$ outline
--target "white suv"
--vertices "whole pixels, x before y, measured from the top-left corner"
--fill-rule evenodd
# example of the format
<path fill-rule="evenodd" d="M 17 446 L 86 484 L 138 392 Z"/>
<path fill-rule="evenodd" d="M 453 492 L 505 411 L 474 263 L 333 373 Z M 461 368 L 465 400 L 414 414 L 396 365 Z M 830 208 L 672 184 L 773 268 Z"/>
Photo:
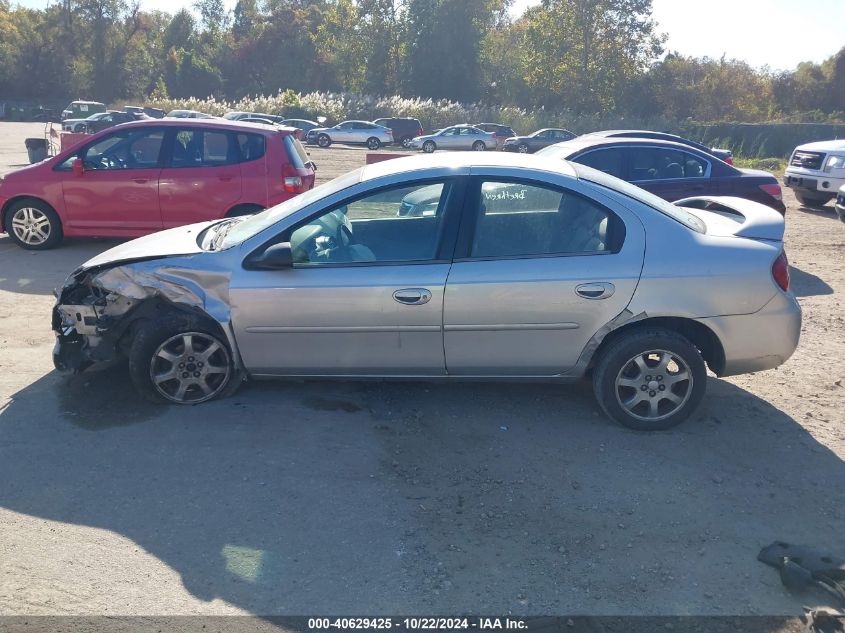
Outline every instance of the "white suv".
<path fill-rule="evenodd" d="M 784 176 L 784 184 L 794 190 L 796 197 L 800 203 L 809 206 L 822 206 L 834 198 L 839 190 L 845 183 L 845 140 L 832 140 L 805 144 L 797 147 L 792 154 Z"/>

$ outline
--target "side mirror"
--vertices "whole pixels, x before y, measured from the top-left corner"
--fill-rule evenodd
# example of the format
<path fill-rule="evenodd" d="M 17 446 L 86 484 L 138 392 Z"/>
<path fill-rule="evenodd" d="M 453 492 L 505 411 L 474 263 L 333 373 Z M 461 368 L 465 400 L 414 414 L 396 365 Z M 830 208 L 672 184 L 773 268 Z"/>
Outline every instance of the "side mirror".
<path fill-rule="evenodd" d="M 85 170 L 83 160 L 80 158 L 75 158 L 72 163 L 72 169 L 74 176 L 79 177 L 83 176 Z"/>
<path fill-rule="evenodd" d="M 292 268 L 293 264 L 293 259 L 291 246 L 289 242 L 285 242 L 271 245 L 262 253 L 250 259 L 247 263 L 249 268 L 263 270 L 276 270 Z"/>

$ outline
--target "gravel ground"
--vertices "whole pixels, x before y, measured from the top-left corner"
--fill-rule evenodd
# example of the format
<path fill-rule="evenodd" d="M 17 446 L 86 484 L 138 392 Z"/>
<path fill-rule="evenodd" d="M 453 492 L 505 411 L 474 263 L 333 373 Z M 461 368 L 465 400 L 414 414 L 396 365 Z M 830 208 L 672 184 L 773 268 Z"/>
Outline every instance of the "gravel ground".
<path fill-rule="evenodd" d="M 788 595 L 775 572 L 754 560 L 760 548 L 777 539 L 812 545 L 845 557 L 845 369 L 845 310 L 845 228 L 830 209 L 802 209 L 788 191 L 787 245 L 794 286 L 805 312 L 801 344 L 790 362 L 777 370 L 727 379 L 710 378 L 707 399 L 695 417 L 670 432 L 641 434 L 615 426 L 601 416 L 588 386 L 473 384 L 268 382 L 249 384 L 233 398 L 192 408 L 158 407 L 137 399 L 122 369 L 66 378 L 51 370 L 50 292 L 74 266 L 116 242 L 109 240 L 73 240 L 54 252 L 26 253 L 0 237 L 0 614 L 287 614 L 470 613 L 650 615 L 795 615 L 804 604 L 824 604 L 824 595 Z M 0 173 L 27 161 L 22 138 L 41 135 L 41 124 L 0 124 Z M 364 150 L 336 148 L 311 150 L 321 181 L 363 163 Z"/>

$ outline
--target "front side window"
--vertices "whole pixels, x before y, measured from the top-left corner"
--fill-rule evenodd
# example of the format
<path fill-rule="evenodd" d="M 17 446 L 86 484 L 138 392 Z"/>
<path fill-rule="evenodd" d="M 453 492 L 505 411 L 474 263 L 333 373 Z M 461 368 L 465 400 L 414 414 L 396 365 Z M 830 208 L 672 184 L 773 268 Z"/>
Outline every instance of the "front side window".
<path fill-rule="evenodd" d="M 195 128 L 177 130 L 174 140 L 171 163 L 173 167 L 210 167 L 224 165 L 237 162 L 239 156 L 239 152 L 230 141 L 230 136 L 228 132 Z"/>
<path fill-rule="evenodd" d="M 383 263 L 429 261 L 436 258 L 443 216 L 442 209 L 448 197 L 449 185 L 443 182 L 435 183 L 428 182 L 382 190 L 334 208 L 294 228 L 289 236 L 295 266 L 313 266 L 364 262 Z M 408 203 L 423 205 L 435 211 L 425 214 L 407 213 Z"/>
<path fill-rule="evenodd" d="M 82 158 L 85 170 L 149 169 L 158 167 L 161 148 L 163 143 L 164 131 L 160 129 L 148 129 L 140 130 L 136 129 L 118 132 L 111 134 L 84 148 L 80 152 L 69 157 L 57 169 L 62 170 L 71 170 L 72 162 L 77 158 Z"/>
<path fill-rule="evenodd" d="M 541 185 L 511 181 L 486 181 L 481 184 L 477 219 L 470 252 L 470 257 L 512 257 L 563 254 L 593 254 L 617 250 L 621 242 L 620 231 L 624 231 L 621 221 L 600 205 L 578 194 Z"/>
<path fill-rule="evenodd" d="M 705 176 L 707 165 L 704 161 L 688 153 L 671 148 L 631 148 L 631 181 L 664 180 L 691 178 L 700 178 Z"/>

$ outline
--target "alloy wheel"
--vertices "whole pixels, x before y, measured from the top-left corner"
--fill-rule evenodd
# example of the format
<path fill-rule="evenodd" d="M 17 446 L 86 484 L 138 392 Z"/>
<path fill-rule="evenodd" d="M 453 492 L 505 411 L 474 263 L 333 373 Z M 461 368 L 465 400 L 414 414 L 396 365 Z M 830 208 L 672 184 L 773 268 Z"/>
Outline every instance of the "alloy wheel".
<path fill-rule="evenodd" d="M 31 207 L 22 207 L 16 211 L 12 216 L 11 223 L 12 229 L 16 237 L 22 242 L 29 245 L 36 246 L 42 245 L 49 239 L 52 228 L 50 220 L 44 212 L 37 208 Z"/>
<path fill-rule="evenodd" d="M 614 388 L 617 400 L 627 414 L 639 420 L 653 422 L 667 418 L 683 406 L 689 399 L 693 391 L 693 379 L 691 370 L 683 358 L 665 350 L 651 350 L 637 354 L 623 365 L 616 378 Z"/>
<path fill-rule="evenodd" d="M 150 364 L 150 377 L 155 388 L 164 398 L 177 403 L 191 404 L 203 402 L 216 396 L 224 389 L 230 377 L 231 369 L 230 357 L 226 346 L 212 335 L 200 332 L 185 332 L 171 337 L 162 343 L 153 354 Z"/>

